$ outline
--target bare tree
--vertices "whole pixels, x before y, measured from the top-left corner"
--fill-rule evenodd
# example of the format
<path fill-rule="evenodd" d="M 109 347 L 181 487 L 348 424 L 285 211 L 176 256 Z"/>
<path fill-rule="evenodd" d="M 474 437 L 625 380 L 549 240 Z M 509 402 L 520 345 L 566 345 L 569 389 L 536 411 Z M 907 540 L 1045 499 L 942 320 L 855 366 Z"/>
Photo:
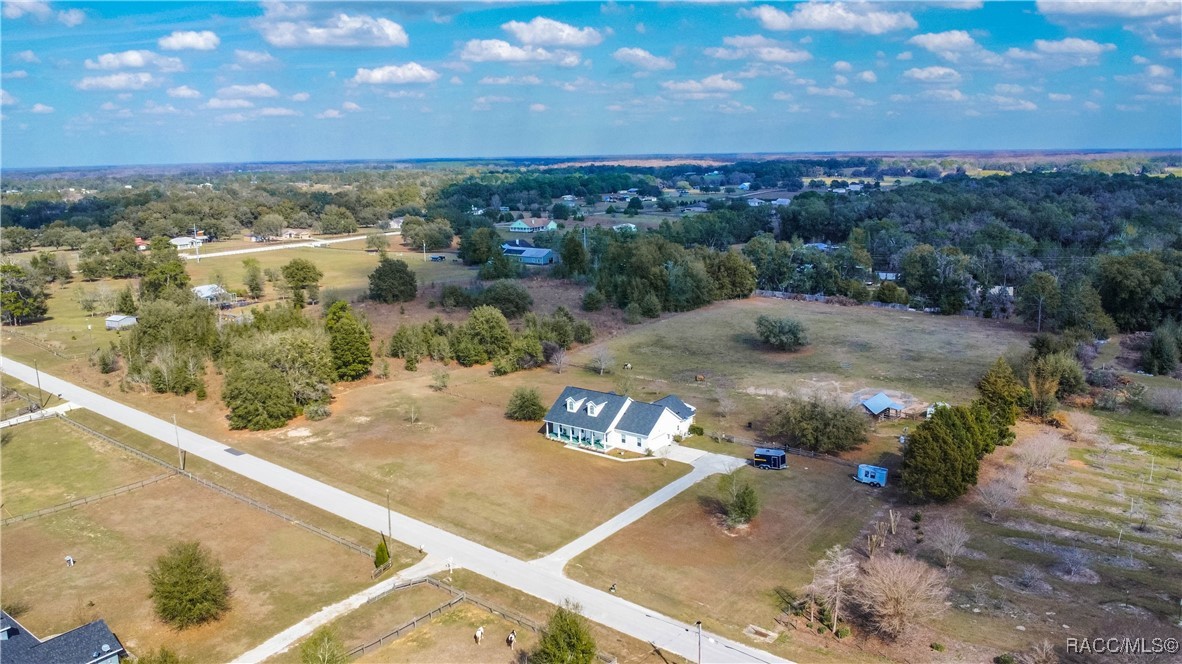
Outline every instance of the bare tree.
<path fill-rule="evenodd" d="M 924 622 L 938 616 L 945 608 L 944 599 L 947 594 L 947 587 L 944 575 L 919 560 L 892 554 L 871 559 L 864 564 L 863 573 L 854 587 L 854 599 L 865 611 L 875 629 L 887 637 L 896 638 L 914 624 Z"/>
<path fill-rule="evenodd" d="M 598 372 L 601 376 L 610 370 L 614 364 L 614 358 L 610 351 L 604 347 L 600 347 L 595 352 L 591 364 L 592 368 Z"/>
<path fill-rule="evenodd" d="M 888 511 L 889 519 L 889 527 L 891 535 L 895 535 L 897 531 L 897 527 L 900 519 L 901 514 L 892 509 Z"/>
<path fill-rule="evenodd" d="M 726 390 L 720 389 L 716 391 L 717 406 L 719 417 L 723 418 L 727 418 L 735 411 L 735 401 L 731 397 Z"/>
<path fill-rule="evenodd" d="M 567 355 L 566 350 L 559 347 L 551 354 L 550 362 L 556 373 L 561 374 L 566 366 L 567 362 Z"/>
<path fill-rule="evenodd" d="M 813 564 L 814 579 L 811 586 L 820 604 L 830 612 L 832 620 L 831 629 L 836 632 L 838 621 L 845 606 L 847 598 L 858 576 L 858 567 L 850 550 L 835 545 L 826 551 L 825 557 Z"/>
<path fill-rule="evenodd" d="M 925 529 L 925 539 L 930 546 L 940 553 L 944 568 L 948 568 L 956 557 L 962 554 L 969 539 L 969 533 L 960 523 L 948 520 L 940 520 Z"/>
<path fill-rule="evenodd" d="M 1007 509 L 1016 504 L 1019 497 L 1025 492 L 1027 483 L 1026 478 L 1021 470 L 1012 467 L 987 484 L 977 488 L 977 498 L 991 521 L 1003 510 Z"/>
<path fill-rule="evenodd" d="M 1072 547 L 1066 549 L 1060 557 L 1065 569 L 1070 577 L 1074 577 L 1086 569 L 1092 558 L 1091 553 L 1084 549 Z"/>
<path fill-rule="evenodd" d="M 1038 471 L 1048 468 L 1066 456 L 1067 450 L 1067 444 L 1060 438 L 1048 436 L 1043 436 L 1032 441 L 1017 453 L 1026 470 L 1025 476 L 1029 478 Z"/>
<path fill-rule="evenodd" d="M 1023 664 L 1058 664 L 1060 659 L 1056 653 L 1052 644 L 1046 640 L 1043 641 L 1033 646 L 1030 651 L 1021 655 L 1019 661 Z"/>

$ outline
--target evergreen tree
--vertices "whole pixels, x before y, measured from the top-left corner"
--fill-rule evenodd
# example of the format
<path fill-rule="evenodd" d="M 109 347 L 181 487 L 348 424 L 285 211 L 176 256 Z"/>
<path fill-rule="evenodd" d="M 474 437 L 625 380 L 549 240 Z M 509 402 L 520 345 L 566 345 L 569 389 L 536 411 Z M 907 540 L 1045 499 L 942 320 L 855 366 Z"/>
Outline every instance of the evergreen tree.
<path fill-rule="evenodd" d="M 1150 342 L 1143 352 L 1141 360 L 1142 369 L 1151 374 L 1169 374 L 1177 368 L 1179 361 L 1178 345 L 1175 340 L 1172 328 L 1161 326 L 1154 331 Z"/>
<path fill-rule="evenodd" d="M 330 347 L 337 379 L 349 381 L 360 379 L 369 373 L 373 361 L 370 332 L 357 319 L 346 302 L 338 301 L 331 306 L 326 316 L 326 330 L 330 336 Z"/>
<path fill-rule="evenodd" d="M 453 351 L 457 360 L 464 366 L 484 364 L 495 358 L 507 355 L 513 343 L 513 333 L 504 315 L 496 308 L 486 305 L 475 307 L 466 322 L 457 329 Z"/>
<path fill-rule="evenodd" d="M 258 260 L 251 258 L 247 258 L 243 262 L 246 272 L 244 282 L 249 294 L 252 299 L 260 299 L 264 293 L 264 287 L 265 281 L 262 269 Z"/>
<path fill-rule="evenodd" d="M 159 618 L 176 629 L 182 629 L 215 620 L 229 609 L 230 588 L 220 563 L 203 547 L 196 541 L 176 543 L 166 553 L 159 557 L 149 572 L 152 599 Z"/>
<path fill-rule="evenodd" d="M 538 644 L 528 658 L 529 664 L 592 664 L 596 661 L 597 647 L 586 620 L 581 614 L 580 606 L 568 602 L 554 611 L 542 633 Z"/>
<path fill-rule="evenodd" d="M 140 292 L 141 300 L 151 301 L 165 296 L 171 293 L 182 292 L 188 289 L 190 284 L 190 278 L 181 259 L 175 258 L 155 264 L 145 273 L 140 282 Z"/>
<path fill-rule="evenodd" d="M 961 496 L 976 484 L 979 465 L 978 452 L 985 444 L 973 437 L 980 434 L 977 430 L 975 418 L 965 406 L 939 407 L 930 419 L 924 421 L 908 436 L 903 458 L 902 479 L 903 488 L 914 500 L 946 502 Z"/>
<path fill-rule="evenodd" d="M 302 307 L 307 300 L 315 301 L 318 297 L 319 289 L 319 281 L 324 275 L 315 264 L 306 259 L 298 258 L 292 260 L 280 269 L 287 286 L 291 289 L 293 301 L 297 307 Z"/>
<path fill-rule="evenodd" d="M 1025 398 L 1026 390 L 1014 374 L 1012 368 L 1004 358 L 999 357 L 992 367 L 981 378 L 977 385 L 981 401 L 989 410 L 998 426 L 1012 427 L 1021 412 L 1021 404 Z"/>
<path fill-rule="evenodd" d="M 778 350 L 793 352 L 809 344 L 806 330 L 803 324 L 793 318 L 773 318 L 762 314 L 756 320 L 756 332 L 762 341 Z"/>
<path fill-rule="evenodd" d="M 398 302 L 408 302 L 414 300 L 417 295 L 417 281 L 415 275 L 404 261 L 390 259 L 384 255 L 379 262 L 378 266 L 371 274 L 369 278 L 369 298 L 375 301 L 390 304 Z"/>
<path fill-rule="evenodd" d="M 375 569 L 381 567 L 391 560 L 388 545 L 385 536 L 382 535 L 378 544 L 375 549 L 374 560 L 374 565 Z"/>
<path fill-rule="evenodd" d="M 579 234 L 575 232 L 568 232 L 562 239 L 560 251 L 560 263 L 562 271 L 566 276 L 575 276 L 589 273 L 589 268 L 588 255 Z"/>
<path fill-rule="evenodd" d="M 505 415 L 508 419 L 520 421 L 540 421 L 545 415 L 547 410 L 541 400 L 540 394 L 537 389 L 520 387 L 514 390 L 508 403 Z"/>
<path fill-rule="evenodd" d="M 278 370 L 259 361 L 243 361 L 231 365 L 226 372 L 226 378 L 223 390 L 223 401 L 230 410 L 229 417 L 231 429 L 247 429 L 256 431 L 281 427 L 297 414 L 297 404 L 292 388 L 284 374 Z"/>
<path fill-rule="evenodd" d="M 130 284 L 120 291 L 117 297 L 115 311 L 121 314 L 134 315 L 138 309 Z"/>

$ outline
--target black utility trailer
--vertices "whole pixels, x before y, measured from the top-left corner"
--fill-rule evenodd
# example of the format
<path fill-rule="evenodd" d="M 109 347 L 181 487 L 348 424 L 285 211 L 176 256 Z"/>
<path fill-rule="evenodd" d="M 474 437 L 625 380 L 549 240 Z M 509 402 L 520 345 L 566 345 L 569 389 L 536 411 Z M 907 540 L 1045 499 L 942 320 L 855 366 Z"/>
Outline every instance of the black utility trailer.
<path fill-rule="evenodd" d="M 779 470 L 787 467 L 786 458 L 788 454 L 783 450 L 764 448 L 756 448 L 752 460 L 752 465 L 761 469 L 772 469 Z"/>

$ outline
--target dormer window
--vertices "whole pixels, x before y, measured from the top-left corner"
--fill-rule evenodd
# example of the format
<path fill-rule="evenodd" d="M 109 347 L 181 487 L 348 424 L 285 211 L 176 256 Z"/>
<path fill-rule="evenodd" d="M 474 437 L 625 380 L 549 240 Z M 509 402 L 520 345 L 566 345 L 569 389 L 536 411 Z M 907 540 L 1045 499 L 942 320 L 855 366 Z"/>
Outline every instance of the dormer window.
<path fill-rule="evenodd" d="M 607 402 L 596 404 L 592 402 L 588 402 L 587 407 L 587 414 L 593 417 L 598 416 L 604 406 Z"/>
<path fill-rule="evenodd" d="M 573 413 L 578 411 L 584 400 L 582 399 L 575 399 L 569 396 L 566 402 L 567 411 Z"/>

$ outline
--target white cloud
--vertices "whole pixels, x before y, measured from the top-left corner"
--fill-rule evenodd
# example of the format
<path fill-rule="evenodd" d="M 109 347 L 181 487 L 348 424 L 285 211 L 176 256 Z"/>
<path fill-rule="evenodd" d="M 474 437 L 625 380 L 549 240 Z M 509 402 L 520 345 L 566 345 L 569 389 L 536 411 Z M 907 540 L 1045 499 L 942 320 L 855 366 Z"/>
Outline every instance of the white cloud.
<path fill-rule="evenodd" d="M 181 112 L 170 104 L 160 105 L 152 101 L 148 101 L 145 105 L 143 112 L 149 114 L 177 114 Z"/>
<path fill-rule="evenodd" d="M 954 83 L 961 80 L 961 75 L 955 70 L 947 67 L 939 66 L 928 66 L 930 67 L 908 69 L 903 73 L 904 77 L 917 81 L 927 83 Z"/>
<path fill-rule="evenodd" d="M 1001 83 L 994 85 L 994 91 L 1000 94 L 1012 95 L 1021 94 L 1025 89 L 1023 86 L 1014 84 Z"/>
<path fill-rule="evenodd" d="M 184 65 L 179 58 L 160 55 L 154 52 L 145 50 L 129 50 L 124 52 L 103 54 L 94 59 L 88 59 L 83 63 L 87 69 L 98 70 L 114 70 L 128 68 L 142 68 L 153 67 L 163 72 L 176 72 L 184 70 Z"/>
<path fill-rule="evenodd" d="M 40 63 L 39 57 L 31 50 L 24 50 L 13 54 L 12 58 L 18 62 L 33 63 Z"/>
<path fill-rule="evenodd" d="M 913 56 L 912 52 L 908 51 L 903 51 L 896 56 L 896 59 L 900 61 L 907 61 L 912 60 Z"/>
<path fill-rule="evenodd" d="M 453 75 L 448 81 L 453 85 L 463 85 L 463 80 L 458 76 Z"/>
<path fill-rule="evenodd" d="M 540 103 L 533 103 L 528 107 L 531 112 L 539 113 L 547 111 L 548 107 L 544 104 Z"/>
<path fill-rule="evenodd" d="M 741 114 L 750 113 L 756 111 L 753 107 L 739 102 L 735 100 L 729 100 L 712 106 L 711 110 L 722 113 L 729 114 Z"/>
<path fill-rule="evenodd" d="M 832 65 L 832 68 L 836 71 L 843 72 L 847 72 L 852 71 L 852 65 L 848 62 L 839 60 Z"/>
<path fill-rule="evenodd" d="M 24 70 L 14 70 L 12 71 L 4 72 L 1 78 L 10 79 L 20 79 L 27 78 L 28 72 Z"/>
<path fill-rule="evenodd" d="M 411 98 L 420 99 L 425 97 L 425 93 L 402 89 L 400 90 L 390 91 L 386 92 L 385 96 L 392 99 Z"/>
<path fill-rule="evenodd" d="M 75 87 L 81 90 L 140 90 L 159 82 L 152 74 L 145 72 L 123 72 L 105 76 L 85 77 L 75 84 Z"/>
<path fill-rule="evenodd" d="M 554 20 L 538 16 L 529 22 L 511 21 L 500 26 L 522 44 L 538 46 L 551 46 L 577 48 L 595 46 L 602 42 L 603 38 L 599 31 L 591 27 L 580 28 Z"/>
<path fill-rule="evenodd" d="M 347 101 L 342 104 L 342 109 L 346 111 L 354 112 L 358 112 L 364 110 L 359 105 L 351 101 Z"/>
<path fill-rule="evenodd" d="M 235 49 L 235 57 L 239 64 L 254 66 L 268 64 L 277 61 L 272 55 L 265 51 L 255 51 L 249 50 Z"/>
<path fill-rule="evenodd" d="M 992 66 L 1004 64 L 1003 58 L 997 54 L 984 48 L 967 32 L 963 30 L 951 30 L 938 33 L 928 33 L 915 36 L 909 39 L 908 43 L 924 49 L 949 62 L 965 62 L 971 64 L 977 63 Z"/>
<path fill-rule="evenodd" d="M 772 99 L 778 101 L 790 101 L 794 99 L 794 95 L 788 92 L 782 91 L 777 91 L 772 95 Z"/>
<path fill-rule="evenodd" d="M 48 114 L 53 113 L 55 109 L 51 106 L 46 105 L 41 103 L 35 103 L 30 110 L 32 113 L 39 114 Z"/>
<path fill-rule="evenodd" d="M 661 87 L 671 92 L 691 94 L 704 93 L 720 93 L 737 91 L 743 89 L 743 85 L 739 82 L 728 79 L 722 74 L 715 74 L 699 80 L 667 81 L 661 83 Z"/>
<path fill-rule="evenodd" d="M 1048 99 L 1052 101 L 1059 102 L 1064 102 L 1072 100 L 1072 95 L 1068 94 L 1058 93 L 1048 93 Z"/>
<path fill-rule="evenodd" d="M 344 117 L 344 116 L 339 110 L 330 108 L 313 116 L 317 119 L 338 119 Z"/>
<path fill-rule="evenodd" d="M 809 95 L 820 96 L 825 96 L 847 98 L 855 96 L 852 91 L 832 86 L 823 88 L 815 86 L 807 86 L 806 91 Z"/>
<path fill-rule="evenodd" d="M 858 78 L 864 82 L 871 83 L 877 82 L 877 76 L 874 71 L 867 70 L 858 74 Z"/>
<path fill-rule="evenodd" d="M 963 101 L 967 98 L 959 89 L 934 89 L 921 92 L 919 96 L 923 98 L 935 101 L 948 102 L 958 102 Z"/>
<path fill-rule="evenodd" d="M 403 65 L 389 65 L 373 69 L 359 68 L 350 82 L 361 84 L 397 84 L 432 83 L 440 77 L 439 73 L 416 62 L 410 62 Z"/>
<path fill-rule="evenodd" d="M 1144 110 L 1143 106 L 1137 105 L 1116 104 L 1115 107 L 1118 110 L 1124 112 L 1139 112 Z"/>
<path fill-rule="evenodd" d="M 1092 101 L 1087 101 L 1083 103 L 1083 107 L 1089 110 L 1100 110 L 1100 105 Z"/>
<path fill-rule="evenodd" d="M 214 32 L 207 30 L 203 31 L 174 31 L 169 35 L 158 40 L 159 47 L 164 50 L 195 50 L 206 51 L 216 49 L 220 43 L 220 39 Z"/>
<path fill-rule="evenodd" d="M 407 46 L 410 40 L 402 26 L 385 18 L 374 18 L 367 15 L 351 15 L 339 13 L 319 23 L 302 20 L 284 20 L 299 18 L 306 14 L 306 6 L 293 10 L 290 6 L 279 3 L 264 3 L 264 17 L 253 23 L 262 36 L 272 46 L 284 48 L 305 47 L 382 47 Z"/>
<path fill-rule="evenodd" d="M 230 109 L 253 108 L 254 104 L 246 99 L 226 99 L 215 97 L 208 100 L 201 108 L 217 109 L 222 110 Z"/>
<path fill-rule="evenodd" d="M 310 100 L 310 94 L 306 92 L 300 92 L 292 95 L 290 98 L 293 101 L 300 102 L 304 102 Z"/>
<path fill-rule="evenodd" d="M 220 88 L 217 92 L 218 96 L 224 98 L 266 98 L 279 96 L 279 92 L 267 83 L 258 83 L 251 85 L 233 85 Z"/>
<path fill-rule="evenodd" d="M 532 46 L 516 46 L 502 40 L 494 39 L 473 39 L 466 43 L 460 54 L 461 60 L 476 62 L 550 62 L 566 67 L 576 66 L 582 61 L 577 53 L 565 50 L 548 50 L 544 48 Z"/>
<path fill-rule="evenodd" d="M 704 53 L 710 57 L 729 60 L 750 58 L 765 62 L 782 63 L 795 63 L 810 60 L 813 56 L 807 51 L 794 49 L 760 35 L 728 36 L 723 39 L 724 43 L 732 48 L 714 47 L 705 49 Z"/>
<path fill-rule="evenodd" d="M 635 29 L 637 33 L 642 34 L 646 33 L 647 29 L 644 23 L 640 22 L 635 25 Z"/>
<path fill-rule="evenodd" d="M 1088 56 L 1096 56 L 1104 52 L 1115 50 L 1116 46 L 1110 43 L 1103 44 L 1090 40 L 1071 37 L 1056 41 L 1042 40 L 1035 40 L 1034 45 L 1039 52 L 1051 54 L 1062 54 Z"/>
<path fill-rule="evenodd" d="M 493 104 L 499 104 L 511 102 L 514 99 L 504 96 L 482 96 L 475 99 L 472 110 L 477 111 L 486 111 L 491 110 Z"/>
<path fill-rule="evenodd" d="M 107 111 L 114 111 L 119 109 L 119 106 L 109 101 L 104 103 L 100 106 L 100 110 Z"/>
<path fill-rule="evenodd" d="M 200 92 L 186 85 L 167 89 L 168 96 L 176 98 L 198 98 L 202 96 Z"/>
<path fill-rule="evenodd" d="M 0 106 L 11 106 L 17 104 L 17 99 L 10 94 L 6 90 L 0 89 Z"/>
<path fill-rule="evenodd" d="M 676 66 L 673 60 L 665 57 L 657 56 L 642 48 L 626 47 L 617 49 L 612 56 L 617 61 L 645 70 L 651 71 L 672 69 Z"/>
<path fill-rule="evenodd" d="M 1175 71 L 1171 68 L 1156 64 L 1152 64 L 1146 67 L 1145 74 L 1150 77 L 1158 78 L 1159 77 L 1163 78 L 1172 76 Z"/>
<path fill-rule="evenodd" d="M 1150 61 L 1149 59 L 1143 56 L 1139 55 L 1134 55 L 1132 60 L 1135 64 L 1144 65 L 1149 63 Z"/>
<path fill-rule="evenodd" d="M 538 85 L 542 83 L 541 79 L 534 75 L 527 75 L 525 76 L 509 76 L 495 77 L 487 76 L 480 79 L 477 84 L 486 85 Z"/>
<path fill-rule="evenodd" d="M 74 27 L 85 21 L 86 15 L 82 10 L 74 9 L 54 12 L 45 0 L 4 0 L 2 12 L 3 17 L 9 19 L 18 19 L 27 15 L 41 21 L 56 17 L 57 20 L 68 27 Z"/>
<path fill-rule="evenodd" d="M 1174 91 L 1171 86 L 1161 83 L 1151 83 L 1146 86 L 1146 90 L 1152 94 L 1168 94 Z"/>
<path fill-rule="evenodd" d="M 740 10 L 738 15 L 757 19 L 765 29 L 778 31 L 793 30 L 832 30 L 844 32 L 857 32 L 875 35 L 902 29 L 914 29 L 919 26 L 908 13 L 883 11 L 878 9 L 871 3 L 848 4 L 841 2 L 824 3 L 818 2 L 796 4 L 790 14 L 769 5 Z"/>
<path fill-rule="evenodd" d="M 256 110 L 256 112 L 259 117 L 279 117 L 296 116 L 300 113 L 291 109 L 280 107 L 267 107 Z"/>
<path fill-rule="evenodd" d="M 1160 16 L 1178 12 L 1178 3 L 1174 0 L 1140 0 L 1134 1 L 1122 0 L 1037 0 L 1037 9 L 1044 14 L 1093 15 L 1129 18 L 1140 18 Z"/>
<path fill-rule="evenodd" d="M 1034 111 L 1038 110 L 1037 105 L 1030 101 L 1012 97 L 996 95 L 987 98 L 1000 110 L 1023 111 Z"/>
<path fill-rule="evenodd" d="M 849 80 L 848 78 L 842 75 L 835 75 L 834 80 L 834 85 L 840 86 L 844 86 L 848 84 Z"/>

